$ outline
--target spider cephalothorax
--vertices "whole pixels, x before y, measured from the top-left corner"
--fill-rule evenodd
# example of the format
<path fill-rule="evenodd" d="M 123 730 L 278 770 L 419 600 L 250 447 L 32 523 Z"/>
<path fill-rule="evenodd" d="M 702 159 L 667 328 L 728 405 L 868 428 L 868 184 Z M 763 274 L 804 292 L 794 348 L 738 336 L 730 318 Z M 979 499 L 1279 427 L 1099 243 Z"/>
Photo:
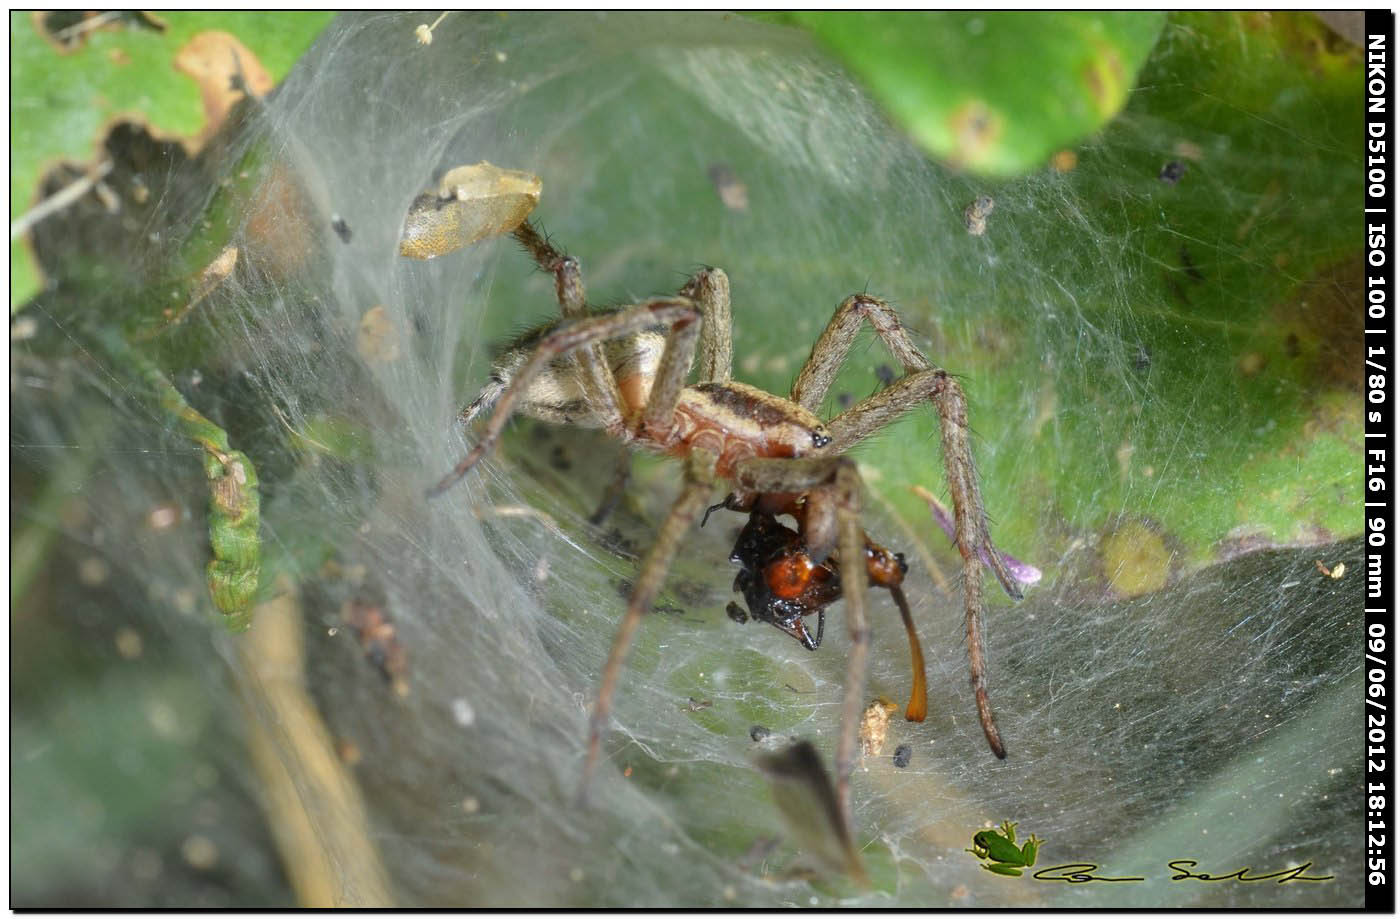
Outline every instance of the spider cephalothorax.
<path fill-rule="evenodd" d="M 591 718 L 584 782 L 592 770 L 628 649 L 645 612 L 651 608 L 683 536 L 701 515 L 718 480 L 730 483 L 735 507 L 771 514 L 800 507 L 800 527 L 789 549 L 790 563 L 808 563 L 829 573 L 842 588 L 851 643 L 836 754 L 837 792 L 844 813 L 849 813 L 849 778 L 855 759 L 869 640 L 863 587 L 870 579 L 866 562 L 867 540 L 860 524 L 861 482 L 847 450 L 921 404 L 930 403 L 940 419 L 945 471 L 954 510 L 954 538 L 962 556 L 965 623 L 976 706 L 989 745 L 998 758 L 1005 755 L 987 697 L 981 635 L 983 561 L 1013 598 L 1021 593 L 989 536 L 971 450 L 964 397 L 955 379 L 929 362 L 910 339 L 894 310 L 877 298 L 859 293 L 841 302 L 785 398 L 731 380 L 729 280 L 722 270 L 703 268 L 676 294 L 605 312 L 589 311 L 578 261 L 560 252 L 527 221 L 512 233 L 541 268 L 553 275 L 562 318 L 508 347 L 479 396 L 459 415 L 464 424 L 491 409 L 475 447 L 429 493 L 438 495 L 468 472 L 494 445 L 511 415 L 520 412 L 549 420 L 601 428 L 627 445 L 683 458 L 684 485 L 645 558 L 603 672 Z M 860 329 L 868 322 L 904 370 L 903 376 L 824 423 L 815 415 Z M 912 622 L 896 581 L 892 587 L 912 640 Z M 819 614 L 832 600 L 813 593 L 807 604 Z M 686 384 L 694 368 L 699 381 Z"/>

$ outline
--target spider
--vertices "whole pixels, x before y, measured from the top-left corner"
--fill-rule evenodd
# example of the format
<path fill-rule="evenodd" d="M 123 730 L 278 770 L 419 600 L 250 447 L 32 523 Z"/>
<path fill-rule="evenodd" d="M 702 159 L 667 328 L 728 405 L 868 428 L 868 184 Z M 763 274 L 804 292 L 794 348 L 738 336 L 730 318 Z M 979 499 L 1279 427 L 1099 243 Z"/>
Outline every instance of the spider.
<path fill-rule="evenodd" d="M 834 558 L 844 596 L 850 648 L 835 758 L 838 798 L 843 814 L 849 814 L 849 780 L 855 762 L 869 642 L 864 589 L 866 540 L 860 524 L 861 480 L 848 450 L 927 400 L 939 416 L 945 469 L 954 509 L 956 543 L 963 558 L 964 617 L 976 707 L 989 747 L 999 759 L 1006 755 L 987 696 L 982 632 L 983 596 L 982 563 L 991 568 L 1007 594 L 1018 600 L 1022 593 L 990 539 L 970 444 L 965 396 L 954 377 L 932 365 L 910 339 L 894 310 L 878 298 L 859 293 L 842 300 L 785 398 L 731 379 L 732 359 L 729 277 L 717 267 L 700 269 L 675 296 L 660 296 L 610 311 L 589 310 L 579 262 L 558 249 L 526 220 L 511 233 L 541 269 L 553 275 L 561 318 L 520 337 L 498 358 L 481 393 L 458 415 L 464 425 L 491 408 L 476 445 L 427 495 L 436 497 L 466 475 L 494 445 L 516 411 L 542 420 L 602 429 L 626 445 L 668 454 L 684 461 L 684 484 L 646 555 L 605 664 L 591 717 L 580 792 L 588 786 L 627 654 L 646 611 L 651 608 L 685 532 L 697 521 L 718 481 L 732 484 L 734 508 L 798 514 L 803 554 L 818 566 Z M 815 414 L 864 322 L 870 324 L 905 374 L 825 423 Z M 686 384 L 694 362 L 698 364 L 698 383 Z"/>
<path fill-rule="evenodd" d="M 742 566 L 734 581 L 734 590 L 742 593 L 749 608 L 748 613 L 731 601 L 726 609 L 730 618 L 742 624 L 749 618 L 770 623 L 811 651 L 821 645 L 824 629 L 825 608 L 841 598 L 842 590 L 837 559 L 833 556 L 817 564 L 806 550 L 801 534 L 776 520 L 771 514 L 755 509 L 739 535 L 729 560 Z M 912 616 L 900 585 L 908 569 L 902 554 L 892 553 L 863 536 L 866 573 L 870 585 L 887 588 L 899 608 L 911 649 L 913 684 L 905 720 L 921 723 L 926 718 L 927 702 L 925 663 Z M 815 613 L 818 617 L 815 637 L 807 628 L 804 618 Z M 709 509 L 734 508 L 730 500 Z"/>

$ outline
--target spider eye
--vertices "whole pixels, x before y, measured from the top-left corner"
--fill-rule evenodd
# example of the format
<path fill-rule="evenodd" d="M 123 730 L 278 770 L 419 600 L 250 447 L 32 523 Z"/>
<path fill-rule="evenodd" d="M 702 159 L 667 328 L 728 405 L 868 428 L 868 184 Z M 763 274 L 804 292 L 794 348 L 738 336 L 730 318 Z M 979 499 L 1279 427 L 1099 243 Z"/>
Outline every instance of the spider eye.
<path fill-rule="evenodd" d="M 832 438 L 820 431 L 813 431 L 811 437 L 814 447 L 819 448 L 823 447 L 830 443 Z"/>

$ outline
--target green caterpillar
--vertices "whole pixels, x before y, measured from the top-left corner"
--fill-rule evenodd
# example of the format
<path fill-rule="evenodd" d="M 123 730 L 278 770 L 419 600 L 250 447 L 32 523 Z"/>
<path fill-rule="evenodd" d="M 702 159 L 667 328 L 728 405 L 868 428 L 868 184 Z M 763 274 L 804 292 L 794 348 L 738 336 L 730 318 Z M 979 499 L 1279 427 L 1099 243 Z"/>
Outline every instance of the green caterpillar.
<path fill-rule="evenodd" d="M 210 490 L 208 521 L 212 558 L 206 568 L 209 591 L 216 608 L 225 616 L 230 631 L 245 631 L 251 623 L 250 608 L 258 588 L 261 570 L 260 519 L 260 497 L 255 466 L 243 452 L 231 449 L 226 432 L 192 407 L 157 367 L 114 334 L 103 335 L 103 343 L 113 359 L 136 372 L 155 393 L 161 411 L 183 435 L 204 449 L 204 468 Z"/>

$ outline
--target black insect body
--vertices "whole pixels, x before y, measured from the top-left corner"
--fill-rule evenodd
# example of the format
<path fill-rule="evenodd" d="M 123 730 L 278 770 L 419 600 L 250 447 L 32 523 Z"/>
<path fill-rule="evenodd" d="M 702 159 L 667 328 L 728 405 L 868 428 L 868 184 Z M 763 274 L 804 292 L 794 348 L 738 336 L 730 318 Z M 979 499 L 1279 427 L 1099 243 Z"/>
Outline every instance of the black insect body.
<path fill-rule="evenodd" d="M 820 562 L 814 560 L 800 532 L 780 523 L 772 514 L 755 508 L 738 537 L 729 559 L 741 566 L 733 587 L 744 596 L 749 615 L 756 621 L 767 622 L 797 640 L 803 647 L 814 651 L 822 642 L 826 608 L 843 597 L 837 557 L 829 556 Z M 905 717 L 911 721 L 923 721 L 927 708 L 925 667 L 922 652 L 901 585 L 908 568 L 902 554 L 891 552 L 865 538 L 865 559 L 868 584 L 888 589 L 900 610 L 910 644 L 915 682 Z M 741 623 L 747 618 L 737 604 L 729 603 L 729 617 Z M 816 634 L 808 629 L 805 617 L 817 614 Z M 728 501 L 718 507 L 738 508 Z"/>
<path fill-rule="evenodd" d="M 1161 169 L 1159 173 L 1159 179 L 1166 184 L 1175 184 L 1181 180 L 1187 172 L 1187 168 L 1185 164 L 1177 160 L 1173 160 L 1166 163 Z"/>

